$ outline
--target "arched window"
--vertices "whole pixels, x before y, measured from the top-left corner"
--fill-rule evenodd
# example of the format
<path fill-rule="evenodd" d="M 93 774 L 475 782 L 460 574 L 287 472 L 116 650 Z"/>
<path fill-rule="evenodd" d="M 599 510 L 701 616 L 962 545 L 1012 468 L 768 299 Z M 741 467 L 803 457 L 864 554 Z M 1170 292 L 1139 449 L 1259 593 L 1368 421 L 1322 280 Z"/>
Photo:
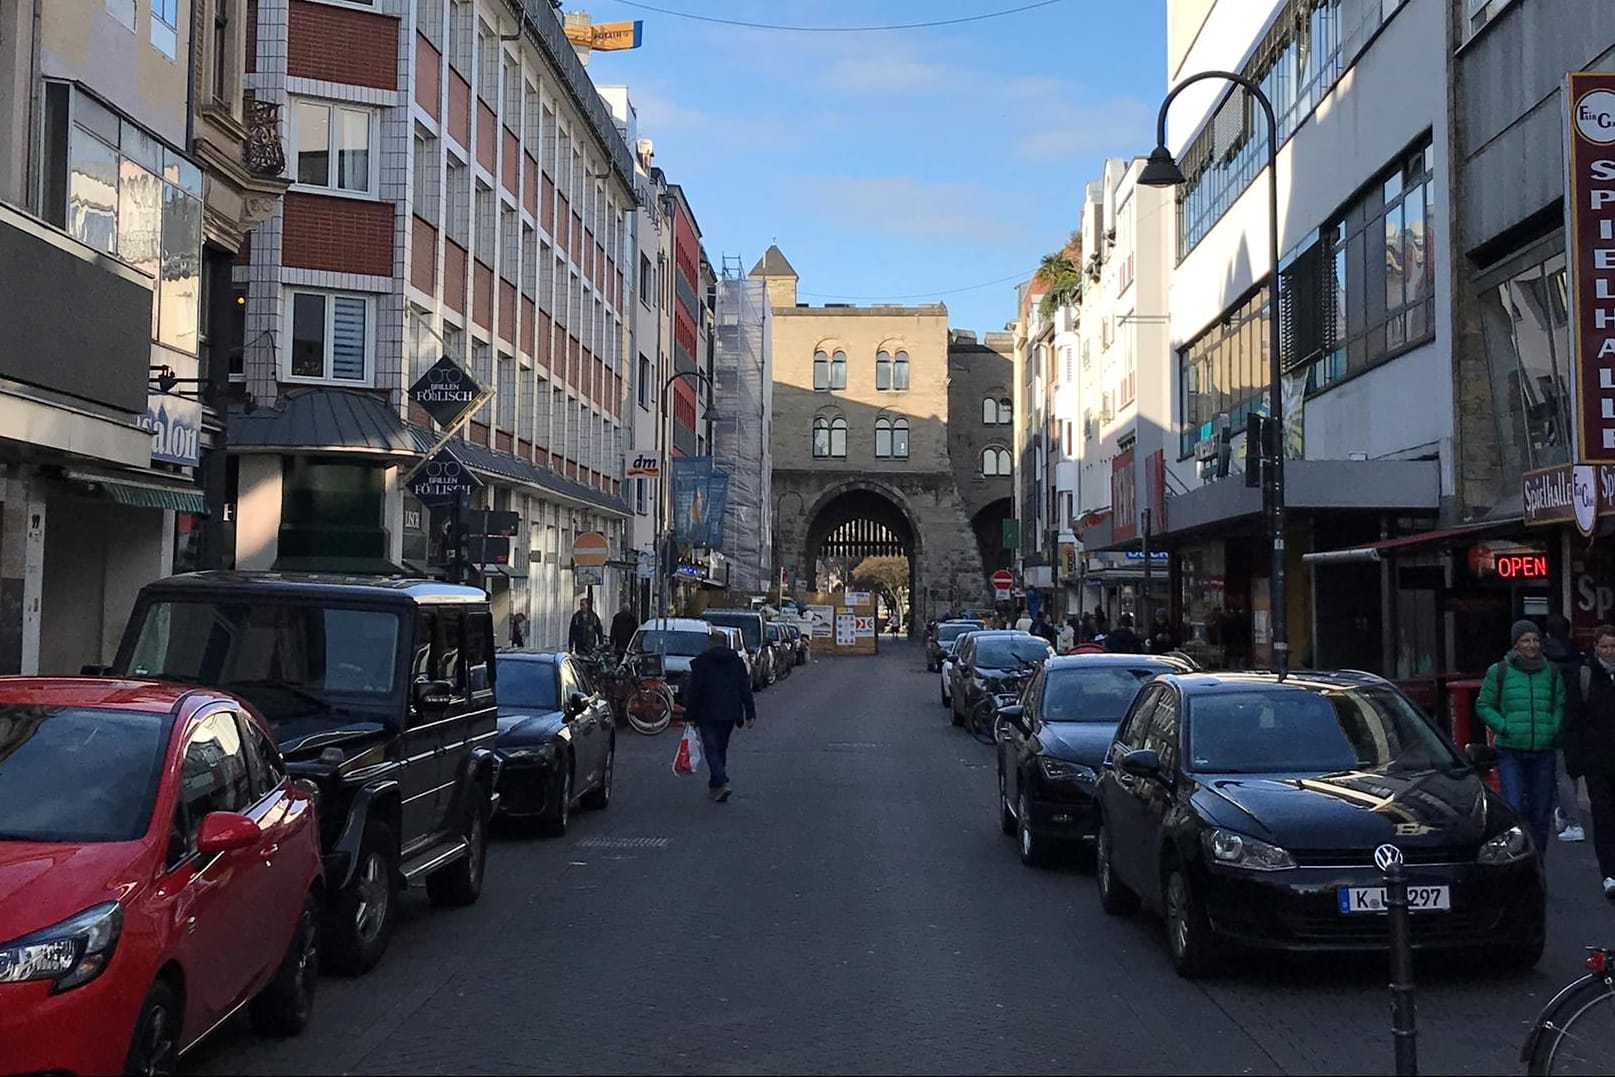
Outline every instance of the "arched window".
<path fill-rule="evenodd" d="M 909 386 L 909 358 L 906 350 L 898 350 L 894 357 L 892 372 L 892 389 L 899 391 L 907 390 Z"/>
<path fill-rule="evenodd" d="M 1005 397 L 998 400 L 998 423 L 1001 425 L 1012 425 L 1013 421 L 1013 406 L 1010 398 Z"/>
<path fill-rule="evenodd" d="M 990 447 L 982 452 L 982 474 L 987 477 L 1002 476 L 1009 476 L 1012 472 L 1012 467 L 1010 454 L 1007 449 Z"/>
<path fill-rule="evenodd" d="M 833 458 L 845 458 L 847 454 L 847 436 L 848 424 L 844 417 L 836 417 L 830 422 L 829 437 L 829 455 Z"/>
<path fill-rule="evenodd" d="M 891 356 L 886 350 L 879 350 L 876 357 L 876 390 L 889 390 L 893 388 L 892 377 L 892 361 Z"/>
<path fill-rule="evenodd" d="M 982 421 L 984 425 L 997 425 L 998 403 L 996 397 L 988 396 L 982 401 Z"/>
<path fill-rule="evenodd" d="M 892 436 L 892 457 L 898 459 L 907 459 L 909 455 L 909 424 L 907 419 L 899 418 L 893 423 Z"/>
<path fill-rule="evenodd" d="M 827 458 L 830 454 L 830 430 L 829 421 L 823 417 L 814 418 L 812 432 L 812 454 L 814 458 Z"/>
<path fill-rule="evenodd" d="M 893 454 L 893 440 L 892 421 L 884 416 L 876 419 L 874 428 L 875 436 L 875 457 L 880 458 L 890 458 Z"/>
<path fill-rule="evenodd" d="M 829 361 L 827 354 L 820 349 L 814 353 L 813 376 L 813 389 L 818 390 L 826 390 L 830 388 Z"/>
<path fill-rule="evenodd" d="M 845 390 L 847 386 L 847 359 L 844 351 L 838 350 L 833 353 L 830 366 L 830 377 L 829 388 L 833 390 Z"/>

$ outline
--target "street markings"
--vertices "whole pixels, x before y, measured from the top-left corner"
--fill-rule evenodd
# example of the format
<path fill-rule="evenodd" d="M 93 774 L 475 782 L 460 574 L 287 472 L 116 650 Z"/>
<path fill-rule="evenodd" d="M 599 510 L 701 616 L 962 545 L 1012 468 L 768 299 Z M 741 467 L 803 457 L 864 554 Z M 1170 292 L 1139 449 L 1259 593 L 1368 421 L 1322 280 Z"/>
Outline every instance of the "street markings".
<path fill-rule="evenodd" d="M 619 837 L 601 836 L 583 839 L 576 843 L 577 848 L 627 849 L 632 848 L 666 848 L 670 842 L 669 837 Z"/>

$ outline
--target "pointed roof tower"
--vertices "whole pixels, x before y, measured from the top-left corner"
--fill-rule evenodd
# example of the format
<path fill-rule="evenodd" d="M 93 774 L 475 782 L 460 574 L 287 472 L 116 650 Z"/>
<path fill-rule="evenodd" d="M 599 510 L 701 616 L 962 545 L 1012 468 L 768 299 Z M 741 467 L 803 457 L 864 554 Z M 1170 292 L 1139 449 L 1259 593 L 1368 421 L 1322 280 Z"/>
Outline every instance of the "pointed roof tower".
<path fill-rule="evenodd" d="M 799 277 L 777 244 L 771 244 L 749 273 L 749 277 L 762 279 L 765 283 L 770 305 L 774 307 L 794 307 L 796 303 L 796 288 Z"/>

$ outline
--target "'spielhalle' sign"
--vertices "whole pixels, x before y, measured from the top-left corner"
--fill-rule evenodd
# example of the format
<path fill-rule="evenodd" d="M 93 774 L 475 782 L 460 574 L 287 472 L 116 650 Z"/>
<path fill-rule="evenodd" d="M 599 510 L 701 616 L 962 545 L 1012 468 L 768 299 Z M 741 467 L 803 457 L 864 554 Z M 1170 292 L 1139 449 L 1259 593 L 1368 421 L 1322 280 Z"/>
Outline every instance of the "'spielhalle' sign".
<path fill-rule="evenodd" d="M 1566 76 L 1565 99 L 1567 103 L 1566 144 L 1567 252 L 1571 278 L 1571 330 L 1577 437 L 1581 460 L 1593 463 L 1615 463 L 1615 72 L 1575 72 Z"/>
<path fill-rule="evenodd" d="M 1525 472 L 1522 483 L 1524 522 L 1527 526 L 1573 523 L 1584 536 L 1592 536 L 1599 519 L 1615 515 L 1615 465 L 1575 464 L 1567 463 Z"/>

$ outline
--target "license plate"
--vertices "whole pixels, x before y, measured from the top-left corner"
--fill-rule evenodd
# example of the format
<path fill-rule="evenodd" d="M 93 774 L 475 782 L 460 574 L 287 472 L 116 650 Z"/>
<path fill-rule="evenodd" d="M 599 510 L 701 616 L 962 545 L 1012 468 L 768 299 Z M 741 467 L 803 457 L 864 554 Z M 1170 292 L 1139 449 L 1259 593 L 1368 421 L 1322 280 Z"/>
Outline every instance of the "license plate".
<path fill-rule="evenodd" d="M 1338 891 L 1338 905 L 1341 913 L 1383 913 L 1387 911 L 1385 900 L 1385 887 L 1340 887 Z M 1409 907 L 1411 911 L 1450 911 L 1450 888 L 1446 886 L 1408 886 Z"/>

